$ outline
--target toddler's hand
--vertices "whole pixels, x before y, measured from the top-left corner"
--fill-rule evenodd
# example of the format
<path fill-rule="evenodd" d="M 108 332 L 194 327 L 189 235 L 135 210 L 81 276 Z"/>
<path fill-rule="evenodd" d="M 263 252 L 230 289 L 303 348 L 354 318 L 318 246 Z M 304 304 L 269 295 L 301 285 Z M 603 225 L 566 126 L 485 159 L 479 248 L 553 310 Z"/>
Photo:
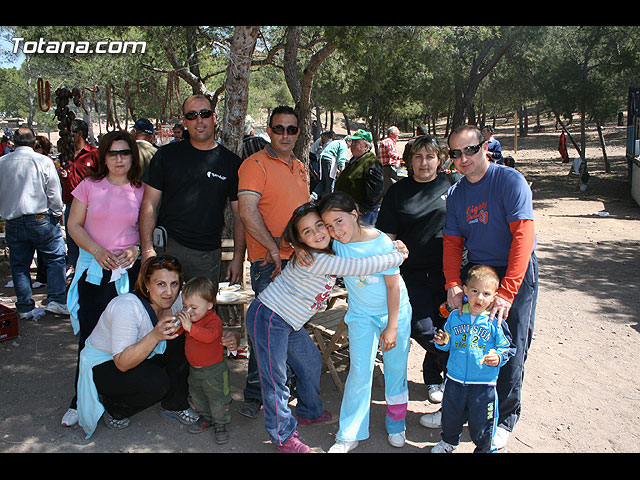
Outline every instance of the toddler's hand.
<path fill-rule="evenodd" d="M 439 329 L 437 333 L 434 336 L 434 340 L 440 345 L 446 345 L 449 341 L 449 337 L 450 337 L 448 333 L 440 329 Z"/>
<path fill-rule="evenodd" d="M 495 349 L 490 349 L 488 353 L 480 360 L 480 364 L 485 364 L 488 366 L 498 366 L 500 363 L 500 358 L 498 354 L 497 356 Z"/>

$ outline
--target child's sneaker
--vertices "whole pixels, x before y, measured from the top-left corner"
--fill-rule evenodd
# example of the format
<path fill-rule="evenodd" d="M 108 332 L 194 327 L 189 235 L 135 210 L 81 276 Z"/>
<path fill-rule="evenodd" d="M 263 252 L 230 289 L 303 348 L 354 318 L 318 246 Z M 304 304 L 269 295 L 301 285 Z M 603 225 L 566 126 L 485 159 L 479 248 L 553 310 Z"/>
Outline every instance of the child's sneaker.
<path fill-rule="evenodd" d="M 398 448 L 404 447 L 406 439 L 405 434 L 405 433 L 404 431 L 402 432 L 392 434 L 388 434 L 388 441 L 391 446 Z"/>
<path fill-rule="evenodd" d="M 456 445 L 452 445 L 442 440 L 440 442 L 431 449 L 431 453 L 450 453 L 454 451 L 457 447 Z"/>
<path fill-rule="evenodd" d="M 215 437 L 216 443 L 220 445 L 223 444 L 227 443 L 229 440 L 229 436 L 226 430 L 226 425 L 224 424 L 217 424 L 217 423 L 213 425 L 214 427 Z"/>
<path fill-rule="evenodd" d="M 336 443 L 329 449 L 328 453 L 347 453 L 357 447 L 359 443 L 358 441 L 350 441 L 336 440 Z"/>
<path fill-rule="evenodd" d="M 327 410 L 325 410 L 318 418 L 312 419 L 302 417 L 298 417 L 298 424 L 301 426 L 308 426 L 328 424 L 332 424 L 338 422 L 338 417 L 334 416 L 332 413 Z"/>
<path fill-rule="evenodd" d="M 279 453 L 311 453 L 311 449 L 307 445 L 300 441 L 296 432 L 282 445 L 275 447 Z"/>
<path fill-rule="evenodd" d="M 201 433 L 213 426 L 211 422 L 206 420 L 201 416 L 196 422 L 188 426 L 187 431 L 190 433 Z"/>

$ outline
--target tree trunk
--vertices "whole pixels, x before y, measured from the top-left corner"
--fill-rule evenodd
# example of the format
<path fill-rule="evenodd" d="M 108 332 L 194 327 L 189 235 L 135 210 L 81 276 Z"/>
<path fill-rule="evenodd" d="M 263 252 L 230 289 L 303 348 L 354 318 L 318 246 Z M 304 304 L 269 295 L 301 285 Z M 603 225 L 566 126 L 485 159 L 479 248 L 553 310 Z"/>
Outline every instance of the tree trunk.
<path fill-rule="evenodd" d="M 605 169 L 605 173 L 610 173 L 610 164 L 608 158 L 606 146 L 604 137 L 602 129 L 602 125 L 600 121 L 596 119 L 596 124 L 601 145 L 602 150 Z"/>
<path fill-rule="evenodd" d="M 473 111 L 473 99 L 481 82 L 495 66 L 501 58 L 510 47 L 516 36 L 512 34 L 509 38 L 503 39 L 504 43 L 496 46 L 496 40 L 492 39 L 487 41 L 472 64 L 468 77 L 464 81 L 459 81 L 455 83 L 455 104 L 451 128 L 454 129 L 464 124 L 465 117 L 475 115 Z M 495 51 L 490 59 L 487 58 L 495 46 Z"/>
<path fill-rule="evenodd" d="M 311 120 L 311 94 L 314 76 L 322 63 L 338 46 L 329 42 L 313 55 L 304 69 L 301 80 L 298 74 L 298 49 L 302 26 L 288 26 L 287 31 L 287 39 L 285 47 L 284 66 L 285 79 L 294 100 L 299 119 L 300 134 L 294 150 L 294 155 L 303 162 L 308 171 L 309 155 L 309 147 L 312 143 Z"/>
<path fill-rule="evenodd" d="M 259 26 L 236 26 L 234 30 L 226 73 L 225 89 L 226 93 L 225 98 L 224 114 L 221 139 L 225 147 L 241 156 L 243 131 L 248 103 L 249 79 L 251 62 L 259 30 Z"/>
<path fill-rule="evenodd" d="M 224 113 L 221 140 L 223 146 L 241 156 L 243 132 L 248 102 L 248 91 L 251 62 L 259 30 L 259 26 L 235 26 L 231 44 L 228 65 L 226 71 Z M 232 213 L 228 203 L 224 213 L 225 221 L 225 226 L 222 233 L 222 238 L 233 238 L 232 224 L 233 225 Z"/>

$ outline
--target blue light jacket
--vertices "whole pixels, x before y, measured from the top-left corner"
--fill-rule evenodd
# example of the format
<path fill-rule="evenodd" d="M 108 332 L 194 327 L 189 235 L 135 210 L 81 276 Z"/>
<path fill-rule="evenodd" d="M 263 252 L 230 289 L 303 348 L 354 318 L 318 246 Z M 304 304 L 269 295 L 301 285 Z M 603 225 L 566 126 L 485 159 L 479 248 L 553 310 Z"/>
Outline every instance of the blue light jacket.
<path fill-rule="evenodd" d="M 512 345 L 511 336 L 506 321 L 503 321 L 501 327 L 497 327 L 497 320 L 489 321 L 489 311 L 484 311 L 473 320 L 469 312 L 469 305 L 464 303 L 461 316 L 456 309 L 450 313 L 443 330 L 450 335 L 448 343 L 441 346 L 434 342 L 435 346 L 440 349 L 449 352 L 449 357 L 447 365 L 447 377 L 454 381 L 464 384 L 482 384 L 495 385 L 497 381 L 499 370 L 515 353 L 516 347 Z M 495 349 L 496 353 L 501 357 L 500 365 L 493 367 L 479 362 L 491 349 Z"/>

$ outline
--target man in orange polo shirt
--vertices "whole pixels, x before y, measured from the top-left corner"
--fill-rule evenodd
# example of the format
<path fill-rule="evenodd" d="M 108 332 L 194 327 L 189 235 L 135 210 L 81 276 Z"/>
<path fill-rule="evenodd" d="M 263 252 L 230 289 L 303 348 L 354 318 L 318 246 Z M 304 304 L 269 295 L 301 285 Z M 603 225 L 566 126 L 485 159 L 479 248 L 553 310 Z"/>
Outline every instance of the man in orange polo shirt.
<path fill-rule="evenodd" d="M 256 296 L 278 275 L 286 264 L 293 251 L 289 245 L 279 240 L 294 210 L 309 199 L 309 190 L 308 177 L 303 163 L 294 157 L 293 150 L 299 135 L 298 118 L 295 110 L 287 106 L 281 106 L 274 109 L 271 115 L 267 132 L 271 141 L 265 148 L 245 159 L 238 171 L 238 196 L 239 214 L 244 226 L 252 286 Z M 250 355 L 244 405 L 239 409 L 240 413 L 254 419 L 262 404 L 260 383 L 255 360 Z"/>

